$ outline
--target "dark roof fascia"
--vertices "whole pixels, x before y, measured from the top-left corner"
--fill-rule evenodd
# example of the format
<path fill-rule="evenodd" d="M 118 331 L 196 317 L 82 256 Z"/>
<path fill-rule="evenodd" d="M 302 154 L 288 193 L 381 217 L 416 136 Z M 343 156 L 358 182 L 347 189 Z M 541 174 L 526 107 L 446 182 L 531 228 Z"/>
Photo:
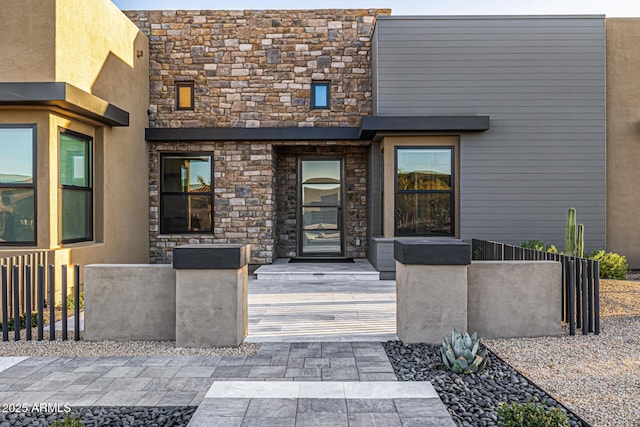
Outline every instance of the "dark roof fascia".
<path fill-rule="evenodd" d="M 362 118 L 361 127 L 361 139 L 373 139 L 377 133 L 403 133 L 410 132 L 414 133 L 433 132 L 482 132 L 489 129 L 489 116 L 482 116 L 461 115 L 457 116 L 366 116 Z"/>
<path fill-rule="evenodd" d="M 489 116 L 364 116 L 360 128 L 352 127 L 313 127 L 219 128 L 147 128 L 145 132 L 145 139 L 150 142 L 195 141 L 293 141 L 316 140 L 372 140 L 377 133 L 418 133 L 441 132 L 481 132 L 489 129 Z"/>
<path fill-rule="evenodd" d="M 283 141 L 306 140 L 359 140 L 359 129 L 355 127 L 283 127 L 279 128 L 269 127 L 262 128 L 147 128 L 145 132 L 146 141 Z"/>
<path fill-rule="evenodd" d="M 18 106 L 29 105 L 36 105 L 57 107 L 97 121 L 110 126 L 129 126 L 129 113 L 122 109 L 98 97 L 65 82 L 1 82 L 0 87 L 0 105 L 14 105 Z"/>

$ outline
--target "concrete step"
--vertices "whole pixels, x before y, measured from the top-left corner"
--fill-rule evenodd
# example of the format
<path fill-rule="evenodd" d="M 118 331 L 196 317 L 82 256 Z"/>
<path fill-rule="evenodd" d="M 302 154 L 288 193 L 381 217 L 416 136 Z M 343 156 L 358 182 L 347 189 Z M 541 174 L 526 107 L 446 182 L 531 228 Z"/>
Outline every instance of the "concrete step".
<path fill-rule="evenodd" d="M 380 275 L 366 259 L 355 259 L 353 263 L 289 263 L 287 259 L 279 259 L 272 264 L 259 267 L 255 272 L 258 281 L 302 281 L 325 282 L 354 281 L 373 281 L 380 280 Z"/>

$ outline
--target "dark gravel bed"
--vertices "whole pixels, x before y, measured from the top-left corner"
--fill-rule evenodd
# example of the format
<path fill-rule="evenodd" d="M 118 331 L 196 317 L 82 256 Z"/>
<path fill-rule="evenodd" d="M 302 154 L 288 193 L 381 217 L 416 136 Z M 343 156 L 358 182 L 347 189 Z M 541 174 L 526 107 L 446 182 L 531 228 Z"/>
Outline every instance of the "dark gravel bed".
<path fill-rule="evenodd" d="M 467 375 L 454 373 L 444 369 L 440 354 L 440 346 L 426 344 L 404 345 L 398 341 L 390 341 L 383 344 L 399 381 L 430 381 L 458 426 L 472 427 L 497 426 L 498 418 L 496 409 L 501 402 L 510 403 L 516 402 L 524 404 L 531 401 L 533 396 L 547 408 L 559 408 L 568 414 L 571 426 L 590 427 L 587 423 L 556 401 L 502 360 L 489 351 L 489 363 L 480 373 Z"/>
<path fill-rule="evenodd" d="M 135 426 L 172 427 L 186 426 L 197 408 L 193 407 L 84 407 L 72 409 L 68 414 L 61 412 L 50 413 L 39 412 L 0 413 L 0 427 L 16 426 L 47 427 L 57 420 L 64 420 L 66 415 L 79 418 L 84 426 L 95 427 L 101 426 L 120 427 Z"/>

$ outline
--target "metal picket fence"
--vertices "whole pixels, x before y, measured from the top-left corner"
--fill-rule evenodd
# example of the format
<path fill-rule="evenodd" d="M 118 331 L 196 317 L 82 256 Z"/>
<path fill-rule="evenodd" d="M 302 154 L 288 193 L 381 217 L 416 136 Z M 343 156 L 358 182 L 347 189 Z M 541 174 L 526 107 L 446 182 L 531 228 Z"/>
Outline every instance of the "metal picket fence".
<path fill-rule="evenodd" d="M 51 264 L 47 265 L 47 253 L 43 251 L 0 259 L 0 303 L 2 330 L 2 341 L 9 341 L 10 330 L 13 326 L 13 341 L 21 341 L 21 329 L 25 329 L 24 340 L 32 340 L 32 328 L 37 327 L 37 340 L 44 340 L 44 322 L 48 312 L 48 332 L 49 340 L 56 340 L 56 306 L 55 302 L 56 288 L 56 267 Z M 68 340 L 68 312 L 67 308 L 68 286 L 67 280 L 68 274 L 68 265 L 62 265 L 60 274 L 62 340 Z M 76 341 L 80 339 L 80 266 L 76 265 L 73 269 L 74 324 L 73 337 Z"/>
<path fill-rule="evenodd" d="M 472 239 L 472 252 L 474 260 L 492 260 L 499 261 L 520 260 L 543 261 L 556 261 L 562 264 L 562 321 L 568 324 L 570 335 L 576 335 L 576 329 L 581 329 L 584 336 L 591 332 L 598 335 L 600 330 L 599 271 L 599 262 L 595 260 L 568 256 L 561 254 L 535 250 L 498 242 Z"/>

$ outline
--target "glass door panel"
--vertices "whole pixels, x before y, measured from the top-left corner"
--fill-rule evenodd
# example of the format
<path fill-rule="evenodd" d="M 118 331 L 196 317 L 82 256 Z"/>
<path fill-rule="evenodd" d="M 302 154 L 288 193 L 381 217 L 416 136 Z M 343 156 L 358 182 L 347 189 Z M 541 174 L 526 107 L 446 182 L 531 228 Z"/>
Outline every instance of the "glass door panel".
<path fill-rule="evenodd" d="M 299 230 L 299 256 L 306 257 L 320 257 L 343 256 L 343 249 L 344 235 L 342 227 L 342 159 L 318 159 L 308 160 L 304 159 L 300 161 L 299 204 L 298 216 Z"/>
<path fill-rule="evenodd" d="M 334 206 L 340 204 L 340 192 L 341 186 L 338 184 L 302 184 L 302 201 L 303 205 L 330 206 Z"/>

